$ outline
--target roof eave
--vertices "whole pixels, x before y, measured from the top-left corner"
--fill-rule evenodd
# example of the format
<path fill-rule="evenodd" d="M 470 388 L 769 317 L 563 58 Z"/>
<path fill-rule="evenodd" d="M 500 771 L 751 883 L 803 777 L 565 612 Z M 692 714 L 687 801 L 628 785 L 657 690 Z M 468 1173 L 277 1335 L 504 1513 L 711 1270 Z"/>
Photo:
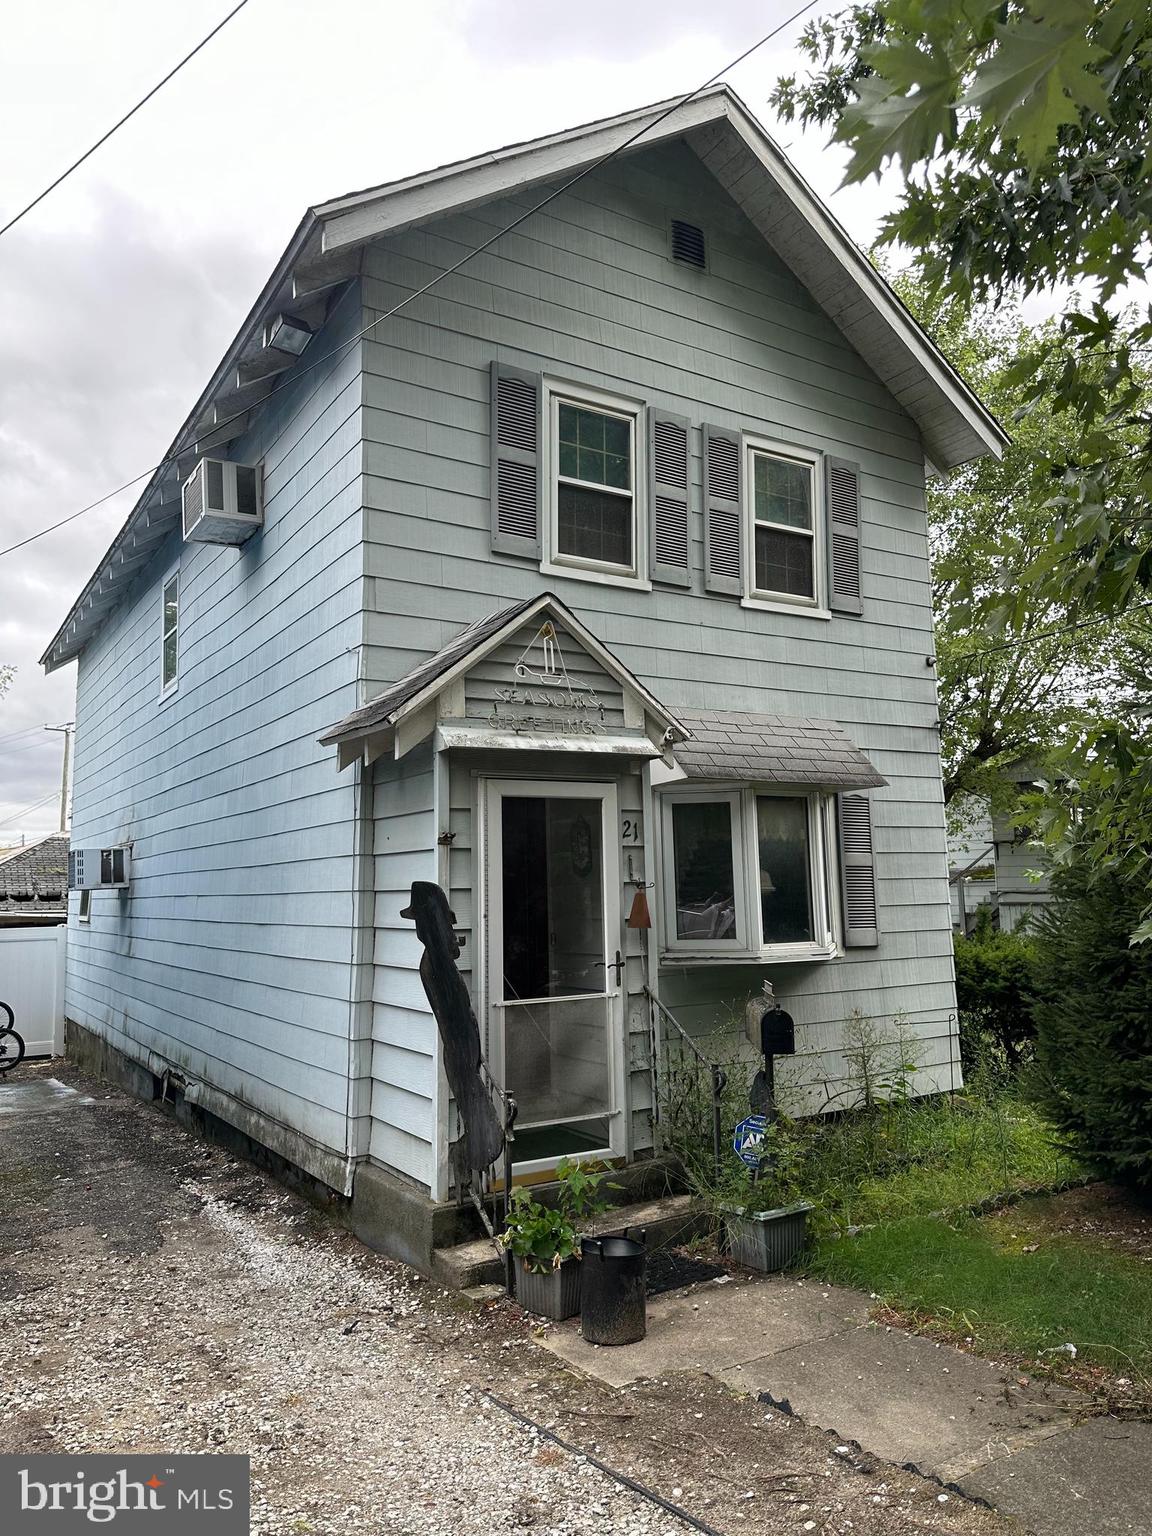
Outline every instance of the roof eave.
<path fill-rule="evenodd" d="M 338 275 L 333 283 L 309 267 L 309 258 L 324 259 L 320 235 L 321 223 L 315 209 L 308 209 L 233 340 L 114 539 L 40 659 L 49 673 L 78 655 L 143 563 L 142 549 L 156 547 L 162 539 L 154 524 L 149 535 L 149 515 L 164 508 L 175 509 L 179 501 L 177 479 L 180 459 L 195 451 L 201 441 L 208 452 L 214 426 L 221 428 L 220 412 L 215 423 L 208 419 L 219 397 L 239 393 L 238 372 L 261 354 L 275 351 L 262 346 L 263 328 L 270 312 L 291 292 L 300 306 L 350 279 L 355 261 L 327 261 Z M 90 609 L 98 622 L 89 625 L 81 638 L 78 624 Z M 235 437 L 247 429 L 246 411 L 237 413 Z M 159 526 L 175 527 L 175 512 L 158 519 Z M 139 546 L 134 542 L 143 529 L 146 535 Z M 258 408 L 263 396 L 253 400 L 252 409 Z M 222 423 L 226 431 L 229 418 L 225 411 Z M 294 360 L 279 372 L 289 372 Z"/>

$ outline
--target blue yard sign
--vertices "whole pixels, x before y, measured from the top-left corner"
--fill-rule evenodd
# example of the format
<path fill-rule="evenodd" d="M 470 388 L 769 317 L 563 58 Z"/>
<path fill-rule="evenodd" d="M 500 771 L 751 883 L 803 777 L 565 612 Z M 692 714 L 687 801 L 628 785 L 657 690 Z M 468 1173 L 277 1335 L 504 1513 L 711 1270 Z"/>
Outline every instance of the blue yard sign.
<path fill-rule="evenodd" d="M 733 1148 L 738 1157 L 749 1167 L 755 1168 L 759 1166 L 764 1149 L 764 1140 L 768 1127 L 767 1116 L 757 1113 L 742 1120 L 735 1128 L 733 1139 Z"/>

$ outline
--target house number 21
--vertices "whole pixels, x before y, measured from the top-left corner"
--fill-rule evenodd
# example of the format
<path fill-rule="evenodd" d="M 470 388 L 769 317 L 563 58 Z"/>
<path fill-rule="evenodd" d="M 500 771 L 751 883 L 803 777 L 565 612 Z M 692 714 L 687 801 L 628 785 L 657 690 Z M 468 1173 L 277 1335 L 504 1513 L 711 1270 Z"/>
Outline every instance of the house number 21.
<path fill-rule="evenodd" d="M 621 845 L 626 846 L 636 846 L 642 843 L 643 839 L 642 814 L 638 812 L 621 812 Z"/>

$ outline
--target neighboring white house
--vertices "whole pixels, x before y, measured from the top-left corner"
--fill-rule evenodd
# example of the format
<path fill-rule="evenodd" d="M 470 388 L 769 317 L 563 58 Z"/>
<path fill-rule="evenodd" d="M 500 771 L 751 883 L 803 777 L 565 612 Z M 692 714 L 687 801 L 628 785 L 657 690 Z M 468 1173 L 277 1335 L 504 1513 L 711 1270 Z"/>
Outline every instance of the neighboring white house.
<path fill-rule="evenodd" d="M 127 850 L 126 883 L 92 893 L 88 924 L 74 912 L 68 975 L 69 1048 L 107 1066 L 116 1055 L 348 1197 L 381 1246 L 425 1264 L 452 1191 L 447 1148 L 456 1131 L 412 924 L 402 914 L 414 879 L 449 891 L 467 980 L 493 1072 L 520 1100 L 519 1174 L 548 1170 L 564 1152 L 635 1162 L 655 1151 L 651 989 L 690 1032 L 711 1030 L 769 977 L 796 1022 L 801 1109 L 844 1078 L 844 1018 L 901 1014 L 918 1037 L 920 1092 L 955 1085 L 958 1060 L 924 478 L 1001 448 L 1004 434 L 737 97 L 721 85 L 680 106 L 663 103 L 312 208 L 127 522 L 45 651 L 48 668 L 79 660 L 73 848 Z M 483 245 L 463 266 L 411 303 L 412 293 Z M 641 889 L 654 926 L 626 923 Z"/>
<path fill-rule="evenodd" d="M 1049 856 L 1032 839 L 1027 828 L 1016 824 L 1011 807 L 1003 807 L 991 814 L 976 815 L 960 835 L 949 836 L 949 876 L 953 925 L 957 931 L 970 932 L 982 909 L 988 909 L 995 927 L 1005 932 L 1029 925 L 1051 898 Z M 1002 770 L 1018 795 L 1029 791 L 1043 775 L 1035 763 L 1024 760 Z"/>

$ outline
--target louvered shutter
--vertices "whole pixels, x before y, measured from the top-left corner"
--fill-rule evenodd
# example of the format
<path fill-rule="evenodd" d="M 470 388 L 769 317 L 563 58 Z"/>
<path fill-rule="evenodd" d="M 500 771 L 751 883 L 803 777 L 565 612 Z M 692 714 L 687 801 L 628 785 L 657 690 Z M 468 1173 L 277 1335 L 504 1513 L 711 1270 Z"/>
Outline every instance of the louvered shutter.
<path fill-rule="evenodd" d="M 840 841 L 840 867 L 845 947 L 875 947 L 879 941 L 875 868 L 869 796 L 859 793 L 841 793 L 838 798 L 838 814 Z"/>
<path fill-rule="evenodd" d="M 742 444 L 740 434 L 718 427 L 706 425 L 703 429 L 705 456 L 705 584 L 708 591 L 742 596 Z"/>
<path fill-rule="evenodd" d="M 649 539 L 650 571 L 653 580 L 689 586 L 689 424 L 687 419 L 650 407 L 648 412 L 649 480 Z"/>
<path fill-rule="evenodd" d="M 539 560 L 541 551 L 541 376 L 493 361 L 491 371 L 491 546 L 494 551 Z"/>
<path fill-rule="evenodd" d="M 826 462 L 826 483 L 829 560 L 829 606 L 834 611 L 862 614 L 861 585 L 859 467 L 855 462 L 829 457 Z"/>

